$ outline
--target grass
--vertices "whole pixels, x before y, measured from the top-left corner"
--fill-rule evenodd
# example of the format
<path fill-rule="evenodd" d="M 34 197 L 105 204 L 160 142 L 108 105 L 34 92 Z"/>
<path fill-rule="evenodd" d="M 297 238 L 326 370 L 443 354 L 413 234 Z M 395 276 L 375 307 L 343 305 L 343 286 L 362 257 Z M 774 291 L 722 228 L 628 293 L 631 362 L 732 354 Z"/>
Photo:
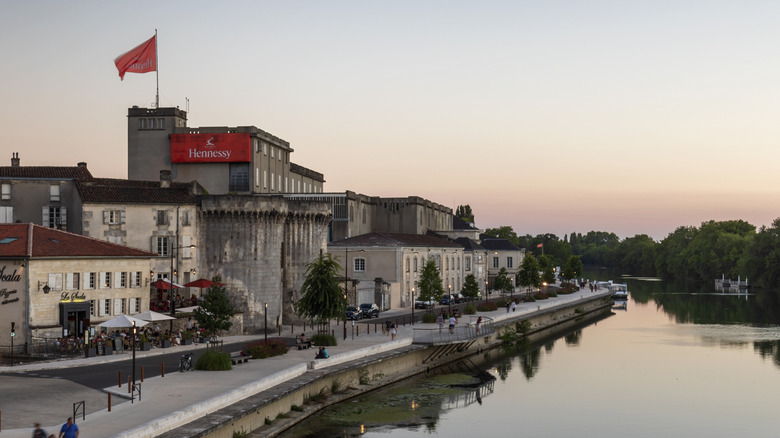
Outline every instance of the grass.
<path fill-rule="evenodd" d="M 337 344 L 336 338 L 332 335 L 328 334 L 314 334 L 311 340 L 313 345 L 318 346 L 336 346 Z"/>
<path fill-rule="evenodd" d="M 232 365 L 230 357 L 228 353 L 212 351 L 206 351 L 199 357 L 194 366 L 196 370 L 207 371 L 223 371 L 232 369 Z"/>

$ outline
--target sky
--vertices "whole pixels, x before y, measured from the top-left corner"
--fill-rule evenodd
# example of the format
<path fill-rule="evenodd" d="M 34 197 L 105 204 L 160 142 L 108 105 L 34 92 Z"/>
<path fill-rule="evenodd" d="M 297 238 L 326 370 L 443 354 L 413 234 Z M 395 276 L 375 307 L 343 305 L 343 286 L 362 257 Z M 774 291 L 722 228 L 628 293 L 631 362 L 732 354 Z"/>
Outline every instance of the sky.
<path fill-rule="evenodd" d="M 703 221 L 743 219 L 760 228 L 780 216 L 779 153 L 780 1 L 460 1 L 456 0 L 260 1 L 165 1 L 105 2 L 9 1 L 0 3 L 0 38 L 2 42 L 0 126 L 0 160 L 19 152 L 22 165 L 70 166 L 84 160 L 95 177 L 127 177 L 127 108 L 153 106 L 158 76 L 161 107 L 189 107 L 188 126 L 255 126 L 292 143 L 292 161 L 326 175 L 325 192 L 353 191 L 373 196 L 419 196 L 447 206 L 471 205 L 479 229 L 510 225 L 519 234 L 611 231 L 623 238 L 645 233 L 659 241 L 680 226 L 699 226 Z M 158 73 L 128 74 L 120 81 L 113 59 L 153 36 L 158 31 Z"/>

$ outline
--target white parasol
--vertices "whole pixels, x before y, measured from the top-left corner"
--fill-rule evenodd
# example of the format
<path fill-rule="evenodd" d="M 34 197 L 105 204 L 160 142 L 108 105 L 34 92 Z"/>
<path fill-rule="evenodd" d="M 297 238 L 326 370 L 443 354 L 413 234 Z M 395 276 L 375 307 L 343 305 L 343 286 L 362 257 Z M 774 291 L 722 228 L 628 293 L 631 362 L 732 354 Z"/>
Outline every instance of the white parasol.
<path fill-rule="evenodd" d="M 135 318 L 150 322 L 155 321 L 172 320 L 177 318 L 149 310 L 148 311 L 134 315 L 132 316 Z"/>
<path fill-rule="evenodd" d="M 137 327 L 141 327 L 149 324 L 146 321 L 126 315 L 120 315 L 112 319 L 98 324 L 98 326 L 106 328 L 121 328 L 132 327 L 134 322 Z"/>

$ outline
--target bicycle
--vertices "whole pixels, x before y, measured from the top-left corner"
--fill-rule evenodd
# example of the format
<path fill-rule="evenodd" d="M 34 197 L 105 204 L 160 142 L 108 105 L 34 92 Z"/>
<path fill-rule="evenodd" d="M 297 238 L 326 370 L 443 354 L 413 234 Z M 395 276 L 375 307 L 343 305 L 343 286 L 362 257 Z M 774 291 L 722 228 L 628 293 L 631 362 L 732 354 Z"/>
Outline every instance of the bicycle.
<path fill-rule="evenodd" d="M 192 362 L 192 354 L 183 354 L 181 355 L 180 364 L 180 372 L 190 371 L 194 370 Z"/>

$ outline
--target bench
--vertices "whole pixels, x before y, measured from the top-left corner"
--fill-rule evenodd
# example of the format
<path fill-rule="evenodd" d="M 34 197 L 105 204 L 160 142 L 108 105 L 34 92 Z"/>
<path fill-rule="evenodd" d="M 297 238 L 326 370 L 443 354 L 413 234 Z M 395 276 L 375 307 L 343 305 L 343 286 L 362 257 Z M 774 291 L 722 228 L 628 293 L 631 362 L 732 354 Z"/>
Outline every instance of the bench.
<path fill-rule="evenodd" d="M 248 362 L 249 358 L 249 356 L 243 356 L 240 351 L 235 351 L 237 352 L 232 352 L 230 353 L 230 357 L 232 365 L 237 365 L 239 364 Z"/>
<path fill-rule="evenodd" d="M 311 341 L 308 340 L 304 342 L 299 335 L 296 338 L 296 345 L 298 350 L 300 350 L 307 349 L 311 347 Z"/>

